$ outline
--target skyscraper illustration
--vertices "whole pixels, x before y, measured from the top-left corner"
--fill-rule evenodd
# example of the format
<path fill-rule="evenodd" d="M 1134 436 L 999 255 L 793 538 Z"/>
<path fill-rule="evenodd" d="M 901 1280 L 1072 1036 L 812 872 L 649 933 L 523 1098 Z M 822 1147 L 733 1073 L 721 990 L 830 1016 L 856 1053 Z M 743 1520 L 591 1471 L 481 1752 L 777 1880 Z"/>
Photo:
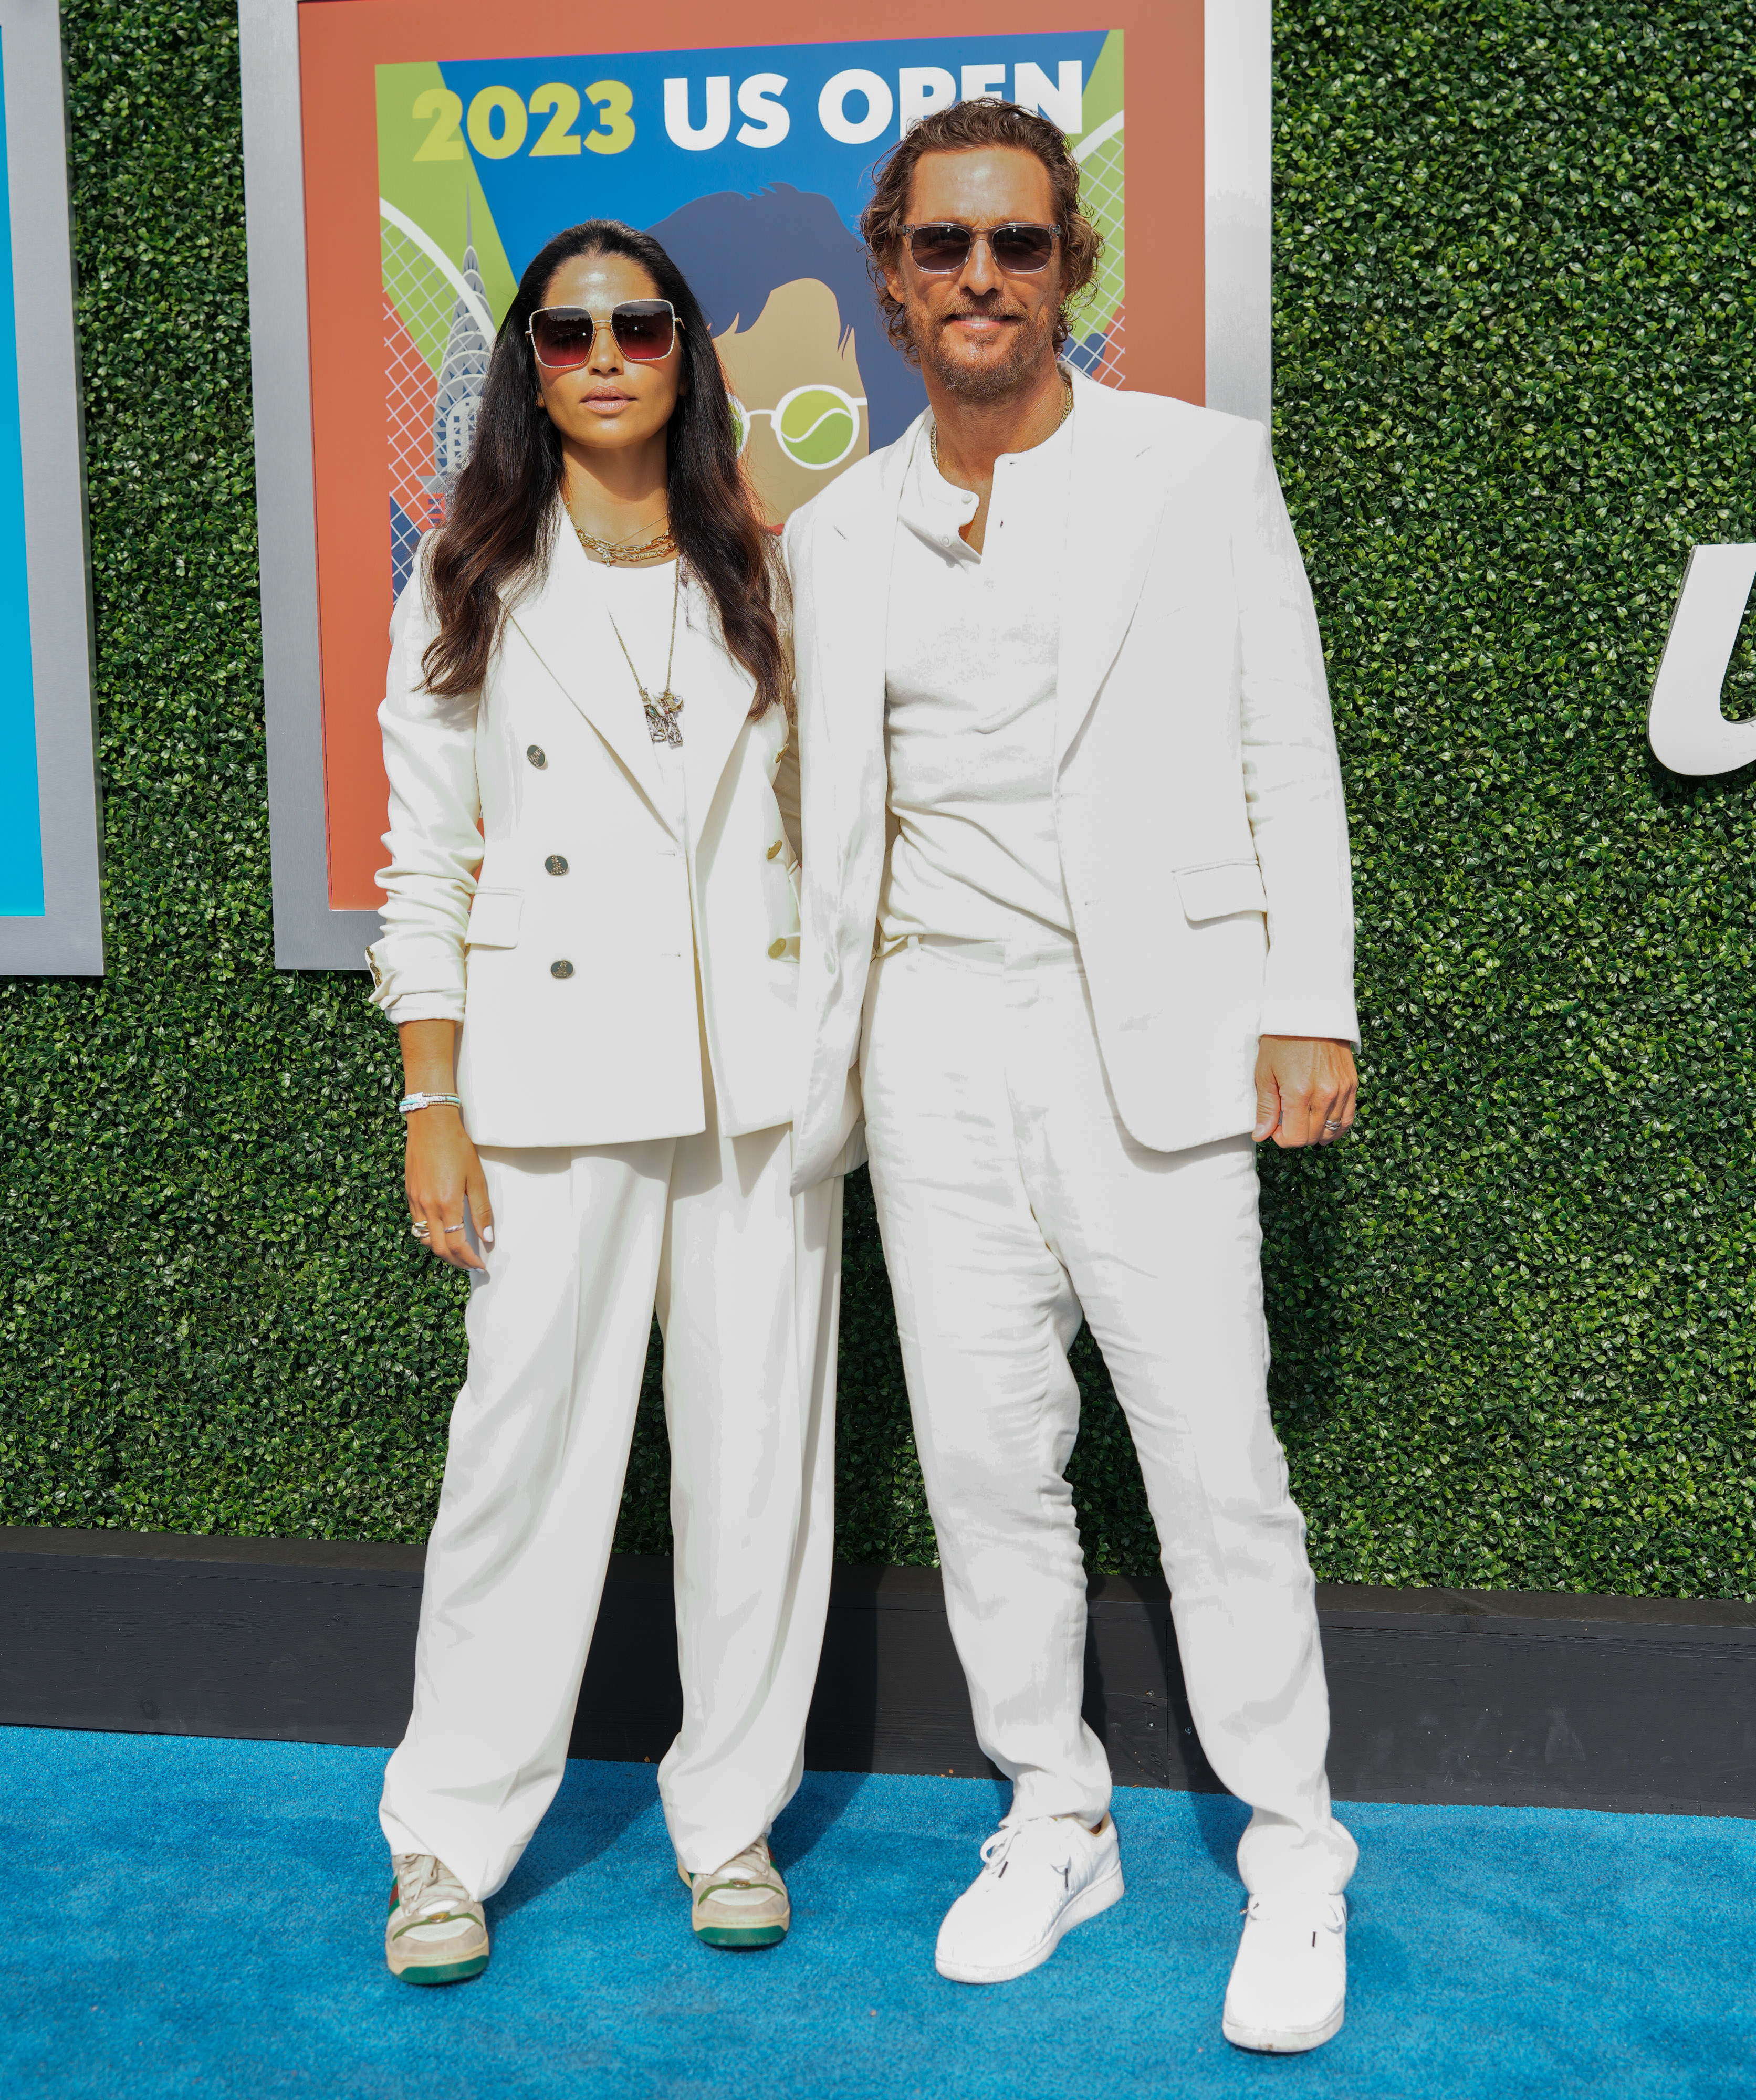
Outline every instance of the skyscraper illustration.
<path fill-rule="evenodd" d="M 423 486 L 443 498 L 468 461 L 492 346 L 484 337 L 470 304 L 460 296 L 454 305 L 439 377 L 433 417 L 433 474 L 423 479 Z M 473 240 L 470 205 L 465 201 L 465 248 L 462 262 L 463 280 L 486 307 L 487 294 Z"/>

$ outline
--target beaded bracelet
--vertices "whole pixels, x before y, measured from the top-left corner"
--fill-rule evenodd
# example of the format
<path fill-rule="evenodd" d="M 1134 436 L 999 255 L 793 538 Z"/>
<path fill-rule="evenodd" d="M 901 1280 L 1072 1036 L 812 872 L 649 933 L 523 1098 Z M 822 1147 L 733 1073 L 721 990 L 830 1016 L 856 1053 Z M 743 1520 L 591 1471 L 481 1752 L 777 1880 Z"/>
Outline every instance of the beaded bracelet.
<path fill-rule="evenodd" d="M 413 1092 L 404 1096 L 398 1104 L 399 1112 L 404 1114 L 433 1105 L 446 1105 L 457 1106 L 461 1110 L 463 1105 L 461 1097 L 454 1093 L 432 1093 Z"/>

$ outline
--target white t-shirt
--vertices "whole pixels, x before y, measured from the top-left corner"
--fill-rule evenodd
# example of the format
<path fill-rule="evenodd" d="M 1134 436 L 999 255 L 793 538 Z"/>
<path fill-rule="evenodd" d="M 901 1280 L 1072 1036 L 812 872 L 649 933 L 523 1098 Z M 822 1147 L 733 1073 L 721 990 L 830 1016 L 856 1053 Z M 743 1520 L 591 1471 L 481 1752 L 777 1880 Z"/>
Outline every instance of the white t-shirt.
<path fill-rule="evenodd" d="M 886 945 L 913 936 L 1039 944 L 1074 936 L 1056 836 L 1053 793 L 1057 678 L 1071 456 L 1070 420 L 1040 446 L 997 460 L 982 554 L 959 536 L 978 499 L 947 482 L 933 464 L 924 427 L 905 474 L 891 576 L 885 666 L 889 810 L 898 825 L 880 905 L 880 936 Z"/>
<path fill-rule="evenodd" d="M 671 642 L 673 608 L 678 583 L 675 560 L 648 567 L 589 565 L 592 578 L 625 646 L 639 682 L 655 699 L 664 690 Z M 666 812 L 681 836 L 686 836 L 686 807 L 682 748 L 656 740 L 653 745 L 662 786 L 669 802 Z M 633 690 L 636 681 L 612 638 L 611 660 L 602 668 L 605 680 L 620 678 Z M 687 704 L 677 719 L 684 738 L 690 732 Z M 677 614 L 679 629 L 685 615 L 680 607 Z"/>

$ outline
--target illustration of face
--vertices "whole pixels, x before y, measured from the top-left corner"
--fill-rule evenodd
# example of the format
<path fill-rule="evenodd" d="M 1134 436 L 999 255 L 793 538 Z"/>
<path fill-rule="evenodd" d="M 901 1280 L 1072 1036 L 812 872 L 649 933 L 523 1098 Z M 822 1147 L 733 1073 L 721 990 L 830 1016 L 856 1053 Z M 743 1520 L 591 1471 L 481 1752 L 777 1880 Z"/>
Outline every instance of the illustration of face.
<path fill-rule="evenodd" d="M 818 279 L 802 278 L 776 288 L 751 326 L 735 327 L 715 338 L 735 405 L 735 421 L 744 441 L 743 460 L 759 495 L 778 523 L 824 488 L 835 470 L 866 456 L 870 448 L 863 388 L 851 333 L 845 339 L 835 294 Z"/>

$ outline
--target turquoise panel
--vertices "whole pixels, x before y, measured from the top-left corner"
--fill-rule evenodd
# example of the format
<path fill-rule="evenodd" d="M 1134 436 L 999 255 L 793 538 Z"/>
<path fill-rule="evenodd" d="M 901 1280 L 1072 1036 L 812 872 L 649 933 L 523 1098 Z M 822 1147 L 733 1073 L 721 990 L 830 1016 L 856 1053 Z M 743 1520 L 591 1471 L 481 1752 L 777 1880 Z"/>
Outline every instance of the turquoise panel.
<path fill-rule="evenodd" d="M 0 916 L 42 916 L 45 904 L 28 584 L 10 207 L 10 178 L 5 132 L 3 46 L 0 46 Z"/>

